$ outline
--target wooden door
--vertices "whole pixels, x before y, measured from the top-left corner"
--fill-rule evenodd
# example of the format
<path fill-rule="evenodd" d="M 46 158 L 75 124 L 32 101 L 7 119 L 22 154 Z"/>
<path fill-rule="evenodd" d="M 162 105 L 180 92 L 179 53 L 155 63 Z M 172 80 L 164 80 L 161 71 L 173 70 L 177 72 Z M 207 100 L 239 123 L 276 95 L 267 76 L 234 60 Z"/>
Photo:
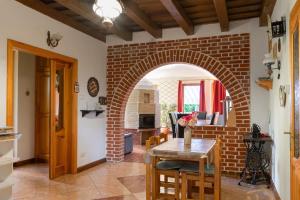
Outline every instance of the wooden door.
<path fill-rule="evenodd" d="M 35 100 L 36 98 L 35 121 L 35 157 L 37 161 L 48 162 L 49 160 L 49 147 L 50 125 L 50 66 L 50 62 L 48 59 L 40 57 L 36 57 L 36 95 Z"/>
<path fill-rule="evenodd" d="M 298 0 L 295 6 L 292 11 L 290 21 L 290 45 L 291 67 L 291 81 L 292 79 L 291 88 L 292 88 L 291 93 L 292 104 L 291 115 L 291 146 L 290 150 L 291 164 L 291 200 L 300 200 L 300 67 L 299 63 L 300 53 L 300 42 L 299 38 L 300 30 L 300 1 Z"/>
<path fill-rule="evenodd" d="M 70 94 L 70 84 L 71 76 L 70 78 L 71 70 L 69 64 L 56 60 L 51 60 L 51 85 L 50 89 L 51 93 L 51 108 L 50 119 L 51 123 L 50 132 L 50 175 L 49 173 L 50 179 L 55 178 L 64 174 L 68 173 L 69 169 L 68 156 L 70 152 L 68 148 L 68 144 L 70 127 Z"/>

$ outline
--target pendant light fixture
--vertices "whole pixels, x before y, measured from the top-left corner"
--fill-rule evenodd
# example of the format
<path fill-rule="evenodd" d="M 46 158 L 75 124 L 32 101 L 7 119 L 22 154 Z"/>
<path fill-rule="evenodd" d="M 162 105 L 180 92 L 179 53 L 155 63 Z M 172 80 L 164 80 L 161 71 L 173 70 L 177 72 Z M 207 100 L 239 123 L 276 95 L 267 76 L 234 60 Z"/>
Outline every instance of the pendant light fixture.
<path fill-rule="evenodd" d="M 106 27 L 110 27 L 113 25 L 113 21 L 122 13 L 123 9 L 121 3 L 117 0 L 95 0 L 93 7 L 94 12 L 99 16 L 103 18 L 102 24 L 103 23 Z"/>

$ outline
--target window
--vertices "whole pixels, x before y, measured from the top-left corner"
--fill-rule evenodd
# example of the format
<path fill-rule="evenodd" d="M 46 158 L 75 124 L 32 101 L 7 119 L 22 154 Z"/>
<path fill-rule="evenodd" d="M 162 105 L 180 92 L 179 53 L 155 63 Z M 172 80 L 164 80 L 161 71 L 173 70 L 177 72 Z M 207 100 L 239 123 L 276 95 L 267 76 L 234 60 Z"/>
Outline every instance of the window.
<path fill-rule="evenodd" d="M 184 112 L 187 113 L 195 111 L 199 111 L 200 95 L 200 85 L 184 85 Z"/>

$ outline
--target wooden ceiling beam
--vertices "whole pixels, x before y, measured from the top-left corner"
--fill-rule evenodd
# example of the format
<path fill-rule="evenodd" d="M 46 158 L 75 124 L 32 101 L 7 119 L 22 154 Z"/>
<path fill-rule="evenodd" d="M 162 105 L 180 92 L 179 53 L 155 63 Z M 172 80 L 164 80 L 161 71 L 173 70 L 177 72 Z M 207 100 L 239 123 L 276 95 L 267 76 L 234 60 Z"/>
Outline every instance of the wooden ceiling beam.
<path fill-rule="evenodd" d="M 125 9 L 125 14 L 132 20 L 137 24 L 148 32 L 154 37 L 157 38 L 161 38 L 162 36 L 162 29 L 145 14 L 138 6 L 134 1 L 130 0 L 122 0 L 122 3 Z"/>
<path fill-rule="evenodd" d="M 273 12 L 276 2 L 276 0 L 263 0 L 262 4 L 262 8 L 260 16 L 260 26 L 267 26 L 268 24 L 268 15 L 271 16 Z"/>
<path fill-rule="evenodd" d="M 219 21 L 222 33 L 224 31 L 229 31 L 229 20 L 228 13 L 227 9 L 226 0 L 213 0 L 213 1 L 215 8 Z"/>
<path fill-rule="evenodd" d="M 91 7 L 87 6 L 88 5 L 81 2 L 83 1 L 77 0 L 56 0 L 56 2 L 69 9 L 85 18 L 90 21 L 99 26 L 102 26 L 102 24 L 99 16 L 95 14 Z M 127 41 L 131 41 L 132 39 L 132 32 L 131 32 L 121 25 L 119 24 L 118 24 L 115 20 L 114 25 L 111 29 L 111 31 L 119 37 Z"/>
<path fill-rule="evenodd" d="M 177 0 L 160 0 L 161 2 L 180 27 L 182 28 L 187 35 L 191 35 L 194 34 L 194 26 L 192 22 L 186 13 L 184 9 L 179 3 Z"/>
<path fill-rule="evenodd" d="M 100 32 L 90 28 L 90 27 L 84 25 L 71 18 L 66 16 L 58 11 L 54 9 L 39 1 L 35 0 L 16 0 L 24 5 L 33 9 L 48 16 L 65 24 L 75 29 L 93 37 L 101 41 L 105 42 L 106 40 L 106 36 L 101 33 Z"/>

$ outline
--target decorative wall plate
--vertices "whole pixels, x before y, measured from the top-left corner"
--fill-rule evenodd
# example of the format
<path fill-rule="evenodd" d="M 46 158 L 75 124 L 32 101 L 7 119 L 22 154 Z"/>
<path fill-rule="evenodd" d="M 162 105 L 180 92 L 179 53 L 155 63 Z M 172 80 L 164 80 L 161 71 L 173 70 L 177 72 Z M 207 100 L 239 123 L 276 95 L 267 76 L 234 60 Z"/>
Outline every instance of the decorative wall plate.
<path fill-rule="evenodd" d="M 93 77 L 91 77 L 88 81 L 87 88 L 88 92 L 91 97 L 96 97 L 98 95 L 99 91 L 99 83 L 97 79 Z"/>

